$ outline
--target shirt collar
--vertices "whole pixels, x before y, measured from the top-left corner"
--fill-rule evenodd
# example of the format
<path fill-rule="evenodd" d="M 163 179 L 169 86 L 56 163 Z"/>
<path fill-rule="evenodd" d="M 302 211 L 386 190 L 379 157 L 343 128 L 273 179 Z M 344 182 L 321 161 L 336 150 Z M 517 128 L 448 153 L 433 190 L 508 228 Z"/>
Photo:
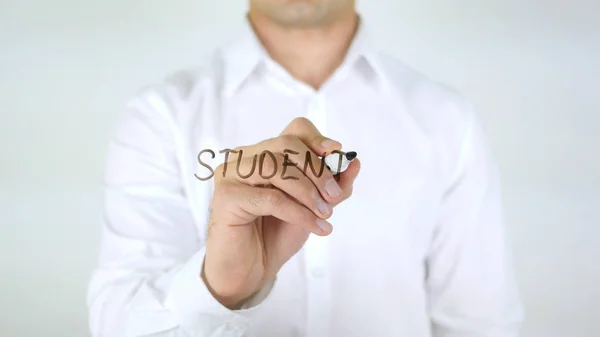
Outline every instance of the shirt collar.
<path fill-rule="evenodd" d="M 224 89 L 229 96 L 234 93 L 246 79 L 256 68 L 259 64 L 268 58 L 268 54 L 260 42 L 246 16 L 241 29 L 235 39 L 221 49 L 221 55 L 224 62 Z"/>
<path fill-rule="evenodd" d="M 224 63 L 224 90 L 228 96 L 233 95 L 250 75 L 264 62 L 270 58 L 266 51 L 256 35 L 247 16 L 246 16 L 241 29 L 236 39 L 221 48 L 221 53 Z M 376 78 L 382 79 L 383 74 L 381 70 L 380 63 L 378 56 L 379 51 L 362 17 L 360 17 L 359 26 L 355 36 L 346 55 L 343 66 L 348 66 L 358 71 L 365 78 L 370 80 Z"/>

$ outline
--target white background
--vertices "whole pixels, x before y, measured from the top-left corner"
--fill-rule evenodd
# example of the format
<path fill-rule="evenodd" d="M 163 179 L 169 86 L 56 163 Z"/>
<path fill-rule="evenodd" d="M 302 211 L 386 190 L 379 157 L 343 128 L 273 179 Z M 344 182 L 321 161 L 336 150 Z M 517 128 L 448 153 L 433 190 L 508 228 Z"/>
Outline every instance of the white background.
<path fill-rule="evenodd" d="M 96 260 L 101 202 L 100 188 L 107 137 L 124 102 L 143 85 L 161 80 L 168 72 L 196 64 L 217 44 L 236 31 L 246 8 L 245 0 L 126 0 L 83 1 L 73 0 L 0 0 L 0 301 L 0 336 L 87 336 L 85 293 L 89 274 Z M 600 336 L 600 246 L 597 242 L 600 228 L 600 0 L 450 0 L 366 0 L 358 4 L 371 28 L 394 55 L 429 75 L 463 91 L 475 102 L 484 122 L 503 173 L 507 224 L 527 313 L 523 337 Z"/>

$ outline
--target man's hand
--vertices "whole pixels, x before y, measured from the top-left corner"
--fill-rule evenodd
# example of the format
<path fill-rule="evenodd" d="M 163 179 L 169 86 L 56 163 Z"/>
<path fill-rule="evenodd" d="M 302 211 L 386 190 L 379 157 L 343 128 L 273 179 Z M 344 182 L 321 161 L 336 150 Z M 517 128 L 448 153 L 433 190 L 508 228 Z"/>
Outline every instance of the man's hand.
<path fill-rule="evenodd" d="M 282 265 L 301 249 L 311 232 L 323 236 L 330 235 L 333 227 L 325 220 L 331 216 L 333 207 L 351 195 L 353 182 L 361 167 L 357 159 L 341 174 L 338 181 L 326 167 L 319 176 L 322 160 L 317 156 L 341 149 L 341 143 L 325 138 L 307 118 L 295 118 L 278 137 L 250 146 L 237 148 L 231 155 L 224 175 L 225 165 L 219 166 L 215 172 L 215 184 L 202 277 L 217 300 L 230 309 L 236 309 L 277 274 Z M 310 168 L 304 169 L 307 151 L 311 155 L 316 174 Z M 264 151 L 270 151 L 276 159 L 276 164 L 270 155 L 260 156 Z M 242 157 L 238 173 L 237 165 L 240 154 Z M 263 169 L 259 175 L 260 165 Z M 245 178 L 254 169 L 250 176 Z"/>

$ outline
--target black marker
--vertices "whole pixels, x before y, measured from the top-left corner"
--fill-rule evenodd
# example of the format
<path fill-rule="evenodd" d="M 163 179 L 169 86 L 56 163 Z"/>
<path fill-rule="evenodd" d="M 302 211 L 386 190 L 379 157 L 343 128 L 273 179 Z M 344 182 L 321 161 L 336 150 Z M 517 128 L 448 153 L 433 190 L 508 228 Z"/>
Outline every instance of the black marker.
<path fill-rule="evenodd" d="M 353 160 L 357 157 L 357 152 L 351 151 L 352 152 L 340 153 L 333 153 L 325 157 L 325 163 L 329 169 L 334 175 L 345 171 Z M 339 163 L 341 159 L 341 164 Z M 339 167 L 339 172 L 338 170 Z"/>

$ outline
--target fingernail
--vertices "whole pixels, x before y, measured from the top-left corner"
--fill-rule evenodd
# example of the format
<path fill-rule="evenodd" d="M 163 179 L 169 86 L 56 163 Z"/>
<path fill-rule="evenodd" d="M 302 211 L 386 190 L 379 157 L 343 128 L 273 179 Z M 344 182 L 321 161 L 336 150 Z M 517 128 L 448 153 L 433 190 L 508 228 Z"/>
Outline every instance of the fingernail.
<path fill-rule="evenodd" d="M 337 142 L 334 141 L 330 139 L 326 139 L 321 143 L 321 147 L 325 149 L 330 149 L 335 146 Z"/>
<path fill-rule="evenodd" d="M 321 219 L 317 219 L 317 225 L 322 231 L 327 232 L 327 233 L 332 231 L 332 225 L 326 221 Z"/>
<path fill-rule="evenodd" d="M 318 202 L 317 200 L 317 207 L 320 213 L 324 216 L 329 216 L 329 215 L 332 211 L 331 207 L 322 199 L 319 198 Z"/>
<path fill-rule="evenodd" d="M 337 197 L 342 194 L 342 191 L 337 182 L 333 179 L 332 179 L 328 181 L 325 186 L 325 189 L 328 195 L 332 197 Z"/>

